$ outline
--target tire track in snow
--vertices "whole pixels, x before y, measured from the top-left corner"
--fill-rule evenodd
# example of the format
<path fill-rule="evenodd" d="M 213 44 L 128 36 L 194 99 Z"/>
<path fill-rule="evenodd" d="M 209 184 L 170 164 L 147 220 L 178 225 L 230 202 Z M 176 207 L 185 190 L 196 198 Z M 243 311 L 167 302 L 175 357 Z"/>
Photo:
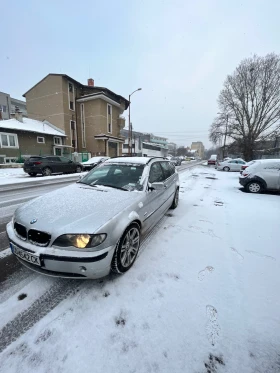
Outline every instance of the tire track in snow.
<path fill-rule="evenodd" d="M 81 283 L 77 280 L 69 280 L 59 279 L 56 284 L 49 289 L 46 293 L 39 298 L 27 309 L 19 314 L 12 320 L 3 327 L 0 331 L 0 353 L 13 342 L 26 332 L 42 318 L 48 314 L 52 310 L 62 301 L 69 297 L 77 292 L 77 288 Z"/>

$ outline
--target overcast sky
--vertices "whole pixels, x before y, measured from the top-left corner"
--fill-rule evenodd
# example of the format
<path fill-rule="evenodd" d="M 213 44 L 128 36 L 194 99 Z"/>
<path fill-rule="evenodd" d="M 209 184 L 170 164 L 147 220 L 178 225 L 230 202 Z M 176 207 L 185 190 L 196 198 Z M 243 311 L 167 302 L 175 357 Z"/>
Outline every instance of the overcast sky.
<path fill-rule="evenodd" d="M 279 53 L 280 43 L 280 29 L 279 24 L 280 0 L 233 0 L 163 0 L 111 0 L 103 2 L 99 0 L 70 1 L 50 0 L 46 1 L 28 0 L 16 0 L 7 4 L 1 15 L 0 25 L 1 37 L 0 60 L 0 90 L 8 93 L 13 97 L 18 98 L 48 73 L 64 73 L 85 84 L 91 76 L 97 85 L 104 86 L 127 98 L 130 93 L 140 86 L 143 90 L 132 95 L 131 120 L 135 130 L 149 132 L 165 136 L 180 145 L 188 146 L 193 141 L 202 141 L 209 148 L 208 129 L 217 111 L 217 97 L 227 74 L 231 73 L 242 59 L 255 54 L 264 55 L 271 52 Z"/>

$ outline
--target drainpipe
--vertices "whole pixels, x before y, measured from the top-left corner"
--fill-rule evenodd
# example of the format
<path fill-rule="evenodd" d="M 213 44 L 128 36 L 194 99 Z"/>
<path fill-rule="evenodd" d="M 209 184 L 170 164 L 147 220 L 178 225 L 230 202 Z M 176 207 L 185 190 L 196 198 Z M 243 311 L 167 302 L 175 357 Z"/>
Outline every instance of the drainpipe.
<path fill-rule="evenodd" d="M 75 96 L 75 110 L 76 126 L 76 138 L 77 142 L 76 146 L 77 144 L 75 151 L 77 151 L 79 154 L 79 144 L 78 129 L 77 113 L 77 88 L 75 88 L 76 93 Z"/>

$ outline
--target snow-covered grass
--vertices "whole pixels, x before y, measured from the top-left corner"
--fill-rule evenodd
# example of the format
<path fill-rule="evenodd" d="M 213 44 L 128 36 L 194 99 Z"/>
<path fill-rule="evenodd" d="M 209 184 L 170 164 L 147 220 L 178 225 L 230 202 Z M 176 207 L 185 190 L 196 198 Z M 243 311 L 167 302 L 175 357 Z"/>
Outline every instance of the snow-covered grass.
<path fill-rule="evenodd" d="M 24 172 L 22 168 L 7 168 L 3 169 L 0 169 L 0 185 L 11 184 L 27 182 L 41 182 L 47 180 L 56 180 L 62 178 L 66 178 L 76 176 L 78 177 L 80 175 L 76 174 L 61 175 L 59 174 L 53 175 L 46 177 L 41 176 L 43 175 L 38 175 L 35 177 L 31 177 L 27 174 Z"/>
<path fill-rule="evenodd" d="M 269 194 L 257 195 L 247 194 L 240 190 L 237 173 L 225 173 L 201 166 L 181 174 L 180 205 L 176 210 L 170 211 L 129 272 L 119 277 L 111 276 L 101 281 L 90 281 L 79 283 L 77 292 L 63 301 L 4 351 L 0 354 L 0 372 L 7 373 L 47 372 L 76 373 L 92 371 L 98 373 L 124 372 L 209 373 L 219 372 L 238 373 L 279 373 L 280 361 L 280 306 L 279 293 L 280 285 L 279 222 L 280 210 L 279 195 Z M 28 298 L 38 294 L 36 286 L 48 287 L 50 279 L 43 285 L 41 277 L 39 282 L 34 281 L 23 288 L 27 296 L 23 301 L 29 307 Z M 14 301 L 6 300 L 15 308 L 18 301 L 16 297 Z M 10 309 L 4 304 L 5 313 Z M 21 305 L 20 312 L 25 308 Z"/>

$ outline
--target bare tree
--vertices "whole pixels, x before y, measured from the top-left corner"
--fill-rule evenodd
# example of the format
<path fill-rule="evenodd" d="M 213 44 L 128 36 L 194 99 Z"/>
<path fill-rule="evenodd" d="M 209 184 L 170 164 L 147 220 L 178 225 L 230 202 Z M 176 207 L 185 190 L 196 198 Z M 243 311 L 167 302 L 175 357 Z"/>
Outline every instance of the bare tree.
<path fill-rule="evenodd" d="M 210 130 L 209 138 L 216 144 L 226 135 L 237 143 L 240 147 L 246 160 L 252 160 L 254 150 L 258 142 L 275 137 L 280 129 L 280 56 L 273 54 L 269 54 L 263 57 L 254 56 L 250 58 L 243 60 L 232 75 L 228 75 L 218 99 L 219 110 L 220 112 L 212 124 Z"/>

